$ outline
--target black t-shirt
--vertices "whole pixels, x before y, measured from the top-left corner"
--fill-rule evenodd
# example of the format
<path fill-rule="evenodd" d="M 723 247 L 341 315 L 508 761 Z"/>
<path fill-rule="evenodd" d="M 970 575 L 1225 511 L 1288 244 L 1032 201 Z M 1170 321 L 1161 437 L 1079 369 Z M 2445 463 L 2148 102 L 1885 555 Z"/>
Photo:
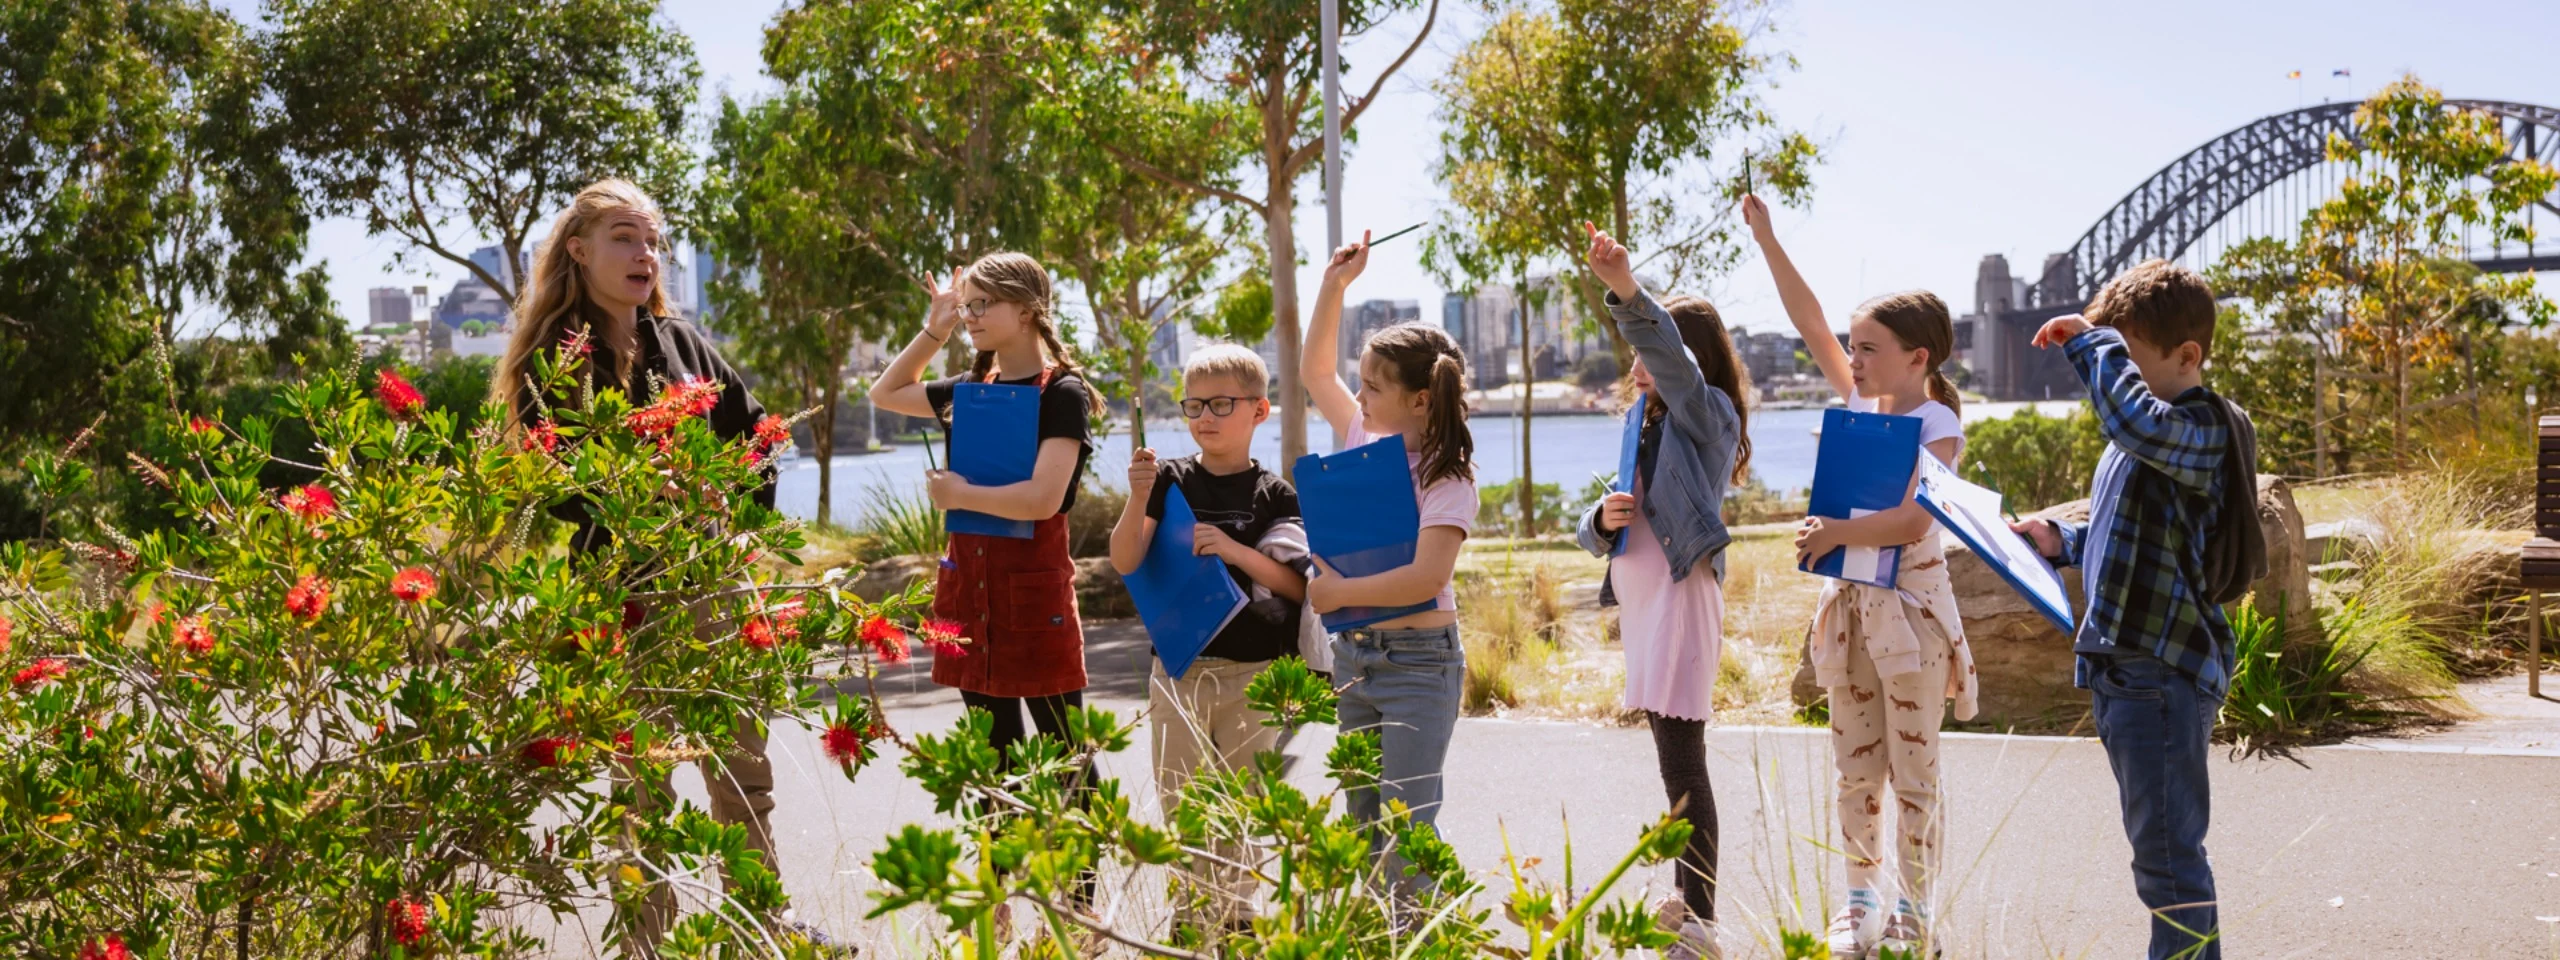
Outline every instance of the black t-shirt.
<path fill-rule="evenodd" d="M 1301 523 L 1299 501 L 1291 484 L 1257 464 L 1235 474 L 1219 476 L 1202 467 L 1196 455 L 1162 461 L 1146 509 L 1147 517 L 1162 522 L 1168 490 L 1178 484 L 1198 521 L 1217 526 L 1233 540 L 1253 548 L 1279 522 Z M 1261 662 L 1296 653 L 1302 606 L 1297 602 L 1276 596 L 1250 603 L 1203 651 L 1204 656 L 1243 662 Z M 1231 564 L 1227 569 L 1249 598 L 1255 585 L 1243 570 Z M 1313 566 L 1303 560 L 1294 564 L 1303 575 Z"/>
<path fill-rule="evenodd" d="M 1093 448 L 1087 414 L 1091 408 L 1090 389 L 1083 379 L 1073 374 L 1061 374 L 1053 378 L 1042 392 L 1037 431 L 1038 440 L 1064 438 L 1078 441 L 1079 451 L 1059 512 L 1066 513 L 1075 503 L 1081 478 L 1086 468 Z M 950 463 L 949 430 L 954 387 L 968 379 L 955 377 L 927 382 L 926 387 L 928 400 L 945 431 L 943 463 Z M 1028 378 L 993 381 L 1001 385 L 1034 386 L 1039 383 L 1037 374 Z"/>

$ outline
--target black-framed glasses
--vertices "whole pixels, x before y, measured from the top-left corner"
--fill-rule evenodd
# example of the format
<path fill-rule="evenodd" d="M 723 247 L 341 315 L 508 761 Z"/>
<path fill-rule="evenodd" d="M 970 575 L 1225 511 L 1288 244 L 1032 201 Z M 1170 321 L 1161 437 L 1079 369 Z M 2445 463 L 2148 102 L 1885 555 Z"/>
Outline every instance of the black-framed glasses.
<path fill-rule="evenodd" d="M 1231 415 L 1239 402 L 1257 400 L 1261 397 L 1216 396 L 1204 398 L 1186 398 L 1180 401 L 1181 410 L 1187 419 L 1197 419 L 1205 413 L 1212 413 L 1221 417 Z"/>
<path fill-rule="evenodd" d="M 983 317 L 993 302 L 991 298 L 981 297 L 964 302 L 958 305 L 957 310 L 963 318 L 973 319 Z"/>

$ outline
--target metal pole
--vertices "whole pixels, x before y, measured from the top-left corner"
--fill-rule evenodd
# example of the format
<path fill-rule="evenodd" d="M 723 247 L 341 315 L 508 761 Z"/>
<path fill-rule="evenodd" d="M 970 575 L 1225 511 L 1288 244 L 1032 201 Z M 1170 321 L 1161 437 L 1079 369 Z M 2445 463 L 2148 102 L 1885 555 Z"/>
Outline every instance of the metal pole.
<path fill-rule="evenodd" d="M 1328 257 L 1343 245 L 1342 190 L 1342 171 L 1340 151 L 1342 105 L 1339 72 L 1339 19 L 1338 0 L 1321 0 L 1322 81 L 1324 88 L 1324 182 L 1327 210 L 1327 246 L 1323 255 Z"/>

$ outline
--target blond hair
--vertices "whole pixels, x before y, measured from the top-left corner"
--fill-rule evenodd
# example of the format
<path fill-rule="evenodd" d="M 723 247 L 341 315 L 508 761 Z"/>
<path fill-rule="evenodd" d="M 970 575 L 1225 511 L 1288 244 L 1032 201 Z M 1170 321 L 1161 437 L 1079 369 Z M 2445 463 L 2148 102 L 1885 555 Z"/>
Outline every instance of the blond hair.
<path fill-rule="evenodd" d="M 1014 304 L 1022 311 L 1044 347 L 1050 361 L 1063 373 L 1091 382 L 1056 331 L 1053 283 L 1049 274 L 1037 260 L 1020 252 L 1000 251 L 984 255 L 961 272 L 953 284 L 968 283 L 993 300 Z M 994 365 L 995 352 L 980 349 L 972 366 L 971 381 L 983 380 Z M 1104 409 L 1099 392 L 1087 389 L 1087 394 L 1095 413 Z"/>
<path fill-rule="evenodd" d="M 656 203 L 634 184 L 618 179 L 606 179 L 584 187 L 554 220 L 515 305 L 513 334 L 491 384 L 492 401 L 505 405 L 510 429 L 521 420 L 523 402 L 532 389 L 527 381 L 535 354 L 566 343 L 581 331 L 593 336 L 600 324 L 612 321 L 589 295 L 583 272 L 570 253 L 569 238 L 582 237 L 613 214 L 629 211 L 641 213 L 663 229 L 665 219 Z M 668 314 L 662 271 L 642 307 L 653 317 Z M 626 393 L 638 361 L 635 346 L 623 349 L 616 365 Z M 604 348 L 604 344 L 591 342 L 590 349 Z"/>
<path fill-rule="evenodd" d="M 1267 393 L 1269 377 L 1267 368 L 1258 354 L 1238 344 L 1222 342 L 1204 346 L 1186 361 L 1183 368 L 1183 377 L 1186 384 L 1197 377 L 1227 377 L 1242 385 L 1251 396 L 1260 397 Z"/>

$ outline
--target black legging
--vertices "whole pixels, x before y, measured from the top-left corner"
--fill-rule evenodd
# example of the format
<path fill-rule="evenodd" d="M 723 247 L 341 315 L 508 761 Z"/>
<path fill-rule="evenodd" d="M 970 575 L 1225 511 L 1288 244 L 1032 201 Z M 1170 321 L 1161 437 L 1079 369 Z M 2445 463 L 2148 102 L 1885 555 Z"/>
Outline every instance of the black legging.
<path fill-rule="evenodd" d="M 1082 705 L 1082 691 L 1076 691 L 1045 697 L 1015 698 L 974 693 L 963 690 L 961 696 L 965 707 L 984 710 L 994 718 L 989 741 L 1009 770 L 1011 762 L 1010 747 L 1028 737 L 1023 718 L 1026 711 L 1039 734 L 1063 740 L 1066 735 L 1066 720 L 1069 710 Z M 1080 907 L 1090 906 L 1097 885 L 1095 873 L 1088 871 L 1078 877 L 1075 889 L 1070 892 L 1070 902 Z M 1093 766 L 1087 763 L 1077 783 L 1071 785 L 1079 800 L 1085 798 L 1093 777 Z"/>
<path fill-rule="evenodd" d="M 1718 839 L 1717 812 L 1709 781 L 1704 740 L 1705 721 L 1674 718 L 1647 712 L 1669 805 L 1680 809 L 1693 830 L 1676 872 L 1680 892 L 1691 913 L 1703 923 L 1714 924 Z"/>

